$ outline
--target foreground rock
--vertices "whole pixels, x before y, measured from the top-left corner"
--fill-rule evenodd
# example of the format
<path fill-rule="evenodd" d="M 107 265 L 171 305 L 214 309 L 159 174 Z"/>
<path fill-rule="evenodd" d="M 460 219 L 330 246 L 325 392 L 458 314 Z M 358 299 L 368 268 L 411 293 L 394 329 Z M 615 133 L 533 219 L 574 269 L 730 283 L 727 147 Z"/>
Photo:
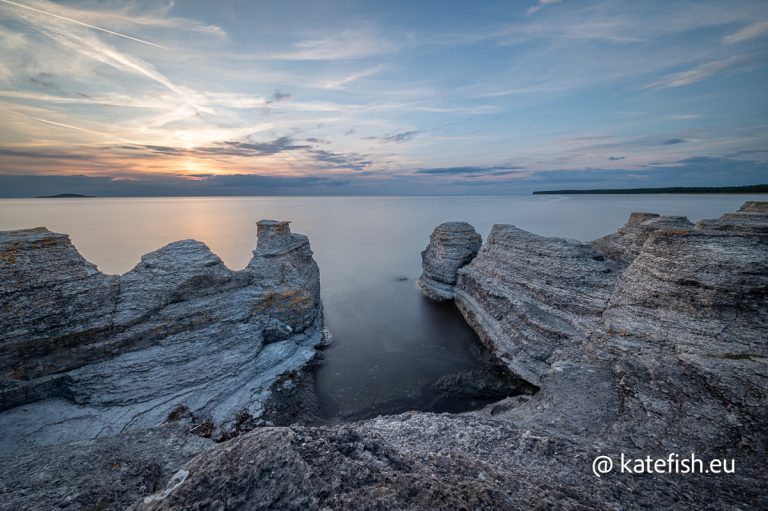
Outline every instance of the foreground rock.
<path fill-rule="evenodd" d="M 768 331 L 768 217 L 765 204 L 754 204 L 717 220 L 703 221 L 694 226 L 682 220 L 634 215 L 621 234 L 592 244 L 533 235 L 512 226 L 497 226 L 473 261 L 457 271 L 455 302 L 486 344 L 515 373 L 540 389 L 536 394 L 510 397 L 481 411 L 458 415 L 411 413 L 325 428 L 260 428 L 192 459 L 163 489 L 136 502 L 133 510 L 226 509 L 755 509 L 768 507 L 764 470 L 767 441 L 768 349 L 764 332 Z M 661 473 L 621 473 L 620 459 L 669 458 L 670 453 L 686 458 L 733 460 L 735 473 Z M 614 460 L 613 471 L 597 478 L 591 464 L 599 454 Z"/>
<path fill-rule="evenodd" d="M 453 299 L 457 273 L 459 269 L 469 263 L 476 255 L 482 244 L 481 237 L 470 224 L 463 222 L 448 222 L 440 225 L 434 230 L 430 237 L 430 242 L 425 251 L 422 252 L 423 272 L 417 282 L 417 286 L 426 295 L 435 300 L 444 301 Z"/>
<path fill-rule="evenodd" d="M 0 452 L 111 435 L 156 426 L 173 415 L 185 418 L 199 434 L 220 439 L 269 419 L 270 399 L 293 385 L 300 369 L 312 360 L 323 335 L 318 269 L 305 236 L 290 233 L 287 222 L 263 221 L 259 223 L 257 248 L 247 268 L 232 272 L 203 244 L 193 240 L 178 241 L 144 256 L 134 269 L 122 276 L 104 275 L 78 253 L 66 235 L 53 233 L 43 228 L 0 233 L 0 324 L 2 328 L 0 368 Z"/>
<path fill-rule="evenodd" d="M 175 424 L 132 432 L 114 437 L 39 448 L 0 459 L 0 497 L 0 509 L 36 511 L 93 509 L 104 510 L 109 509 L 122 510 L 144 495 L 160 490 L 185 462 L 216 444 L 212 440 L 188 433 L 187 428 Z"/>

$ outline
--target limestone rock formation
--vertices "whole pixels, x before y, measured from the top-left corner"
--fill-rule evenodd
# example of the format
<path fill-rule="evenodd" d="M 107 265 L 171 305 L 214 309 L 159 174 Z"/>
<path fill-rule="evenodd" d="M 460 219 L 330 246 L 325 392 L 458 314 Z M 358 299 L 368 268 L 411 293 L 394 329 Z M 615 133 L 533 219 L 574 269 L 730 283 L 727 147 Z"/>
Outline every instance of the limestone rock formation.
<path fill-rule="evenodd" d="M 263 221 L 258 224 L 258 245 L 245 270 L 231 271 L 202 243 L 192 240 L 177 241 L 144 256 L 136 267 L 122 276 L 104 275 L 80 256 L 66 235 L 49 232 L 44 228 L 0 233 L 0 324 L 3 335 L 0 341 L 0 452 L 41 444 L 55 444 L 142 429 L 162 423 L 174 409 L 187 409 L 207 435 L 220 439 L 244 424 L 266 418 L 268 405 L 276 387 L 291 386 L 292 376 L 315 356 L 315 347 L 322 341 L 323 331 L 318 269 L 305 236 L 290 233 L 287 222 Z"/>
<path fill-rule="evenodd" d="M 505 365 L 539 391 L 505 399 L 476 412 L 460 414 L 405 413 L 342 425 L 318 427 L 261 427 L 201 453 L 136 500 L 131 510 L 258 509 L 510 509 L 766 509 L 765 456 L 768 439 L 768 230 L 768 203 L 747 203 L 740 211 L 692 225 L 681 220 L 648 222 L 658 217 L 634 216 L 623 236 L 588 243 L 537 236 L 509 225 L 497 225 L 475 259 L 457 272 L 454 300 L 471 325 Z M 672 454 L 689 459 L 692 454 L 708 466 L 710 459 L 734 460 L 734 473 L 635 473 L 620 471 L 621 454 L 630 459 L 669 459 Z M 595 477 L 592 463 L 596 456 L 610 456 L 614 471 Z"/>
<path fill-rule="evenodd" d="M 661 216 L 657 214 L 636 212 L 631 214 L 626 224 L 615 233 L 593 241 L 592 246 L 611 258 L 626 264 L 630 264 L 640 252 L 645 242 L 652 233 L 660 229 L 684 231 L 690 230 L 694 226 L 687 218 L 678 216 Z"/>
<path fill-rule="evenodd" d="M 425 251 L 421 253 L 423 264 L 423 272 L 417 282 L 418 286 L 426 296 L 438 301 L 445 301 L 453 299 L 456 280 L 458 270 L 470 262 L 476 255 L 482 244 L 481 237 L 470 224 L 463 222 L 447 222 L 436 227 L 430 237 L 430 241 Z"/>
<path fill-rule="evenodd" d="M 347 424 L 321 427 L 261 427 L 202 452 L 168 476 L 168 467 L 133 505 L 131 510 L 274 509 L 482 509 L 492 510 L 547 509 L 768 509 L 764 469 L 768 440 L 768 231 L 768 203 L 748 203 L 741 211 L 691 225 L 681 220 L 648 222 L 654 218 L 635 216 L 623 235 L 588 243 L 538 236 L 508 225 L 495 226 L 476 258 L 457 272 L 454 300 L 470 324 L 506 367 L 539 391 L 505 399 L 476 412 L 460 414 L 406 413 Z M 714 459 L 735 461 L 734 473 L 631 473 L 620 471 L 621 454 L 630 459 L 669 459 L 672 454 L 690 459 L 692 453 L 705 464 Z M 19 508 L 36 499 L 22 483 L 23 489 L 9 488 L 7 492 Z M 610 456 L 614 471 L 595 477 L 592 462 L 597 456 Z M 26 479 L 39 475 L 25 464 Z"/>
<path fill-rule="evenodd" d="M 656 217 L 634 215 L 624 235 L 592 244 L 538 236 L 511 226 L 497 225 L 475 259 L 458 271 L 454 301 L 482 339 L 514 373 L 540 388 L 535 394 L 507 398 L 480 411 L 454 415 L 411 412 L 327 428 L 260 428 L 194 458 L 162 489 L 135 502 L 133 510 L 218 509 L 648 509 L 755 509 L 768 507 L 763 466 L 768 442 L 768 343 L 768 215 L 763 204 L 754 204 L 720 218 L 691 225 L 681 219 L 649 221 Z M 735 473 L 677 473 L 670 467 L 664 473 L 644 474 L 621 472 L 619 459 L 669 459 L 671 454 L 690 459 L 692 453 L 707 466 L 712 459 L 734 460 Z M 613 472 L 596 477 L 591 469 L 594 458 L 608 455 L 614 462 Z"/>
<path fill-rule="evenodd" d="M 63 509 L 80 510 L 122 510 L 148 493 L 160 490 L 185 462 L 216 444 L 212 440 L 188 433 L 186 428 L 178 424 L 168 425 L 135 431 L 117 436 L 53 446 L 39 447 L 30 451 L 23 451 L 0 459 L 0 509 L 7 510 L 44 511 Z"/>

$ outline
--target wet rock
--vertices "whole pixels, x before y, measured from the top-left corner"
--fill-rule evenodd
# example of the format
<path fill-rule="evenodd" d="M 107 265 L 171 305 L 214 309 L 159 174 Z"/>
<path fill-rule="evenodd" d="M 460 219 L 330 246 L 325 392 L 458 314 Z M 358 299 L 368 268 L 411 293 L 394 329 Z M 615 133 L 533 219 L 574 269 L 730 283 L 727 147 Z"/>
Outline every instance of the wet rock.
<path fill-rule="evenodd" d="M 477 253 L 482 243 L 481 237 L 470 224 L 463 222 L 448 222 L 440 225 L 435 229 L 430 237 L 430 242 L 425 251 L 422 252 L 423 272 L 416 284 L 426 296 L 438 301 L 446 301 L 454 298 L 453 289 L 456 283 L 457 271 L 471 261 Z"/>
<path fill-rule="evenodd" d="M 286 375 L 296 375 L 315 355 L 315 347 L 324 340 L 318 269 L 305 236 L 290 233 L 287 222 L 263 221 L 259 223 L 259 240 L 251 262 L 243 271 L 231 271 L 202 243 L 190 239 L 172 243 L 143 257 L 136 267 L 122 276 L 106 276 L 81 257 L 66 236 L 39 229 L 0 233 L 0 322 L 4 335 L 0 343 L 0 429 L 0 452 L 90 438 L 150 427 L 162 423 L 174 408 L 186 406 L 200 423 L 212 424 L 211 437 L 220 439 L 233 431 L 241 413 L 260 418 L 276 384 L 285 385 Z"/>

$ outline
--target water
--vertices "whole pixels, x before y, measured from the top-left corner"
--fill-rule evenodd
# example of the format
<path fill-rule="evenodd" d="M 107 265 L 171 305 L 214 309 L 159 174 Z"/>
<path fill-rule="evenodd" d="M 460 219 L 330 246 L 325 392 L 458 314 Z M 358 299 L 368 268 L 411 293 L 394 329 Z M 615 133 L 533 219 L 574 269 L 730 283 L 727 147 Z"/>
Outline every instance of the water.
<path fill-rule="evenodd" d="M 429 387 L 439 378 L 452 373 L 482 367 L 476 349 L 478 341 L 452 304 L 436 304 L 424 298 L 413 285 L 420 272 L 420 255 L 433 228 L 443 221 L 460 220 L 470 221 L 485 239 L 493 223 L 510 223 L 539 234 L 589 240 L 616 230 L 633 210 L 688 216 L 692 220 L 715 217 L 738 208 L 744 200 L 761 200 L 760 196 L 696 195 L 581 195 L 577 196 L 436 197 L 277 197 L 18 199 L 0 200 L 0 230 L 45 226 L 54 231 L 68 233 L 79 251 L 106 273 L 122 273 L 132 268 L 143 254 L 179 239 L 194 238 L 204 242 L 233 269 L 245 267 L 256 239 L 256 221 L 263 218 L 292 220 L 292 231 L 308 235 L 321 271 L 321 283 L 327 321 L 335 339 L 316 375 L 316 384 L 325 413 L 339 418 L 355 418 L 396 411 L 425 408 L 434 396 Z"/>

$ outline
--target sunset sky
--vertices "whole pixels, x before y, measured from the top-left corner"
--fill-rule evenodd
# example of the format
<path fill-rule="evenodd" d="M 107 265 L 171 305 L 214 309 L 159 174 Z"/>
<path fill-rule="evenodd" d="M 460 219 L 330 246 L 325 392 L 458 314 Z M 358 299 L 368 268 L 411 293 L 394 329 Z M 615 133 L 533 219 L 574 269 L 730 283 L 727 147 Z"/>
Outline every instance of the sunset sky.
<path fill-rule="evenodd" d="M 69 193 L 101 195 L 363 194 L 478 194 L 525 193 L 538 189 L 692 185 L 740 185 L 768 183 L 768 1 L 634 1 L 523 0 L 487 2 L 352 1 L 80 1 L 0 0 L 0 197 Z"/>

